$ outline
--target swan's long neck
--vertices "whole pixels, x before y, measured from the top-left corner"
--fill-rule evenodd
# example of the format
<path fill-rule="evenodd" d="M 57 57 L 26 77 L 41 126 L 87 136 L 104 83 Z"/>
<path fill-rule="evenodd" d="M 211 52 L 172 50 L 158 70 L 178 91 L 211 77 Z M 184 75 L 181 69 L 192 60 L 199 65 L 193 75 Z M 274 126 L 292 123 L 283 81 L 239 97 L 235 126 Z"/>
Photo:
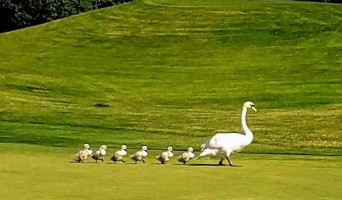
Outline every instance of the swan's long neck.
<path fill-rule="evenodd" d="M 247 109 L 246 107 L 243 107 L 241 119 L 243 128 L 245 132 L 245 134 L 248 139 L 249 143 L 251 143 L 253 139 L 253 134 L 252 132 L 247 125 L 246 121 Z"/>

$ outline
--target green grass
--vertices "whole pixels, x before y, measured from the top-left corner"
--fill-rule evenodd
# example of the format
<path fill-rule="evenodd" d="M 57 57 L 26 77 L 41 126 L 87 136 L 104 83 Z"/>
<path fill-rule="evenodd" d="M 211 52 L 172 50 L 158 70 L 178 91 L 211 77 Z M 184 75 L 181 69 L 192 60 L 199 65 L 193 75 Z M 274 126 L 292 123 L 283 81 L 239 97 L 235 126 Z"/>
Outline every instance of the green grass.
<path fill-rule="evenodd" d="M 252 200 L 327 199 L 341 200 L 342 126 L 342 33 L 342 20 L 341 5 L 291 1 L 203 0 L 139 0 L 127 4 L 90 12 L 45 24 L 8 33 L 0 34 L 0 196 L 10 199 L 212 199 Z M 242 167 L 214 166 L 218 159 L 203 159 L 186 166 L 180 165 L 174 160 L 164 166 L 158 164 L 154 157 L 169 145 L 181 151 L 191 145 L 198 150 L 201 143 L 217 132 L 242 132 L 240 118 L 242 103 L 247 100 L 253 101 L 258 109 L 257 113 L 248 113 L 248 123 L 255 136 L 252 144 L 241 153 L 231 157 L 232 161 Z M 109 157 L 122 143 L 127 144 L 130 154 L 145 143 L 151 150 L 146 164 L 110 164 Z M 84 164 L 68 162 L 84 143 L 89 143 L 93 149 L 102 144 L 107 144 L 109 148 L 107 162 L 95 164 L 91 159 Z"/>
<path fill-rule="evenodd" d="M 124 164 L 112 164 L 108 160 L 104 163 L 96 163 L 88 159 L 85 164 L 73 163 L 68 163 L 76 149 L 66 148 L 57 148 L 17 144 L 0 144 L 1 161 L 0 170 L 0 194 L 5 195 L 7 200 L 24 199 L 147 199 L 230 199 L 238 200 L 243 199 L 259 200 L 316 199 L 323 199 L 338 200 L 341 196 L 342 162 L 341 157 L 301 156 L 240 155 L 232 156 L 232 160 L 243 167 L 213 166 L 218 160 L 205 159 L 194 162 L 190 165 L 179 165 L 174 159 L 165 165 L 158 164 L 154 157 L 158 151 L 152 151 L 145 164 L 140 163 L 136 165 L 129 160 Z M 110 149 L 111 153 L 115 149 Z"/>
<path fill-rule="evenodd" d="M 242 103 L 247 100 L 253 100 L 260 112 L 248 114 L 248 122 L 255 135 L 254 143 L 245 150 L 252 153 L 265 152 L 286 152 L 330 154 L 341 153 L 342 141 L 342 107 L 341 52 L 342 48 L 341 19 L 341 5 L 286 1 L 176 0 L 140 0 L 135 2 L 91 12 L 41 25 L 0 35 L 0 141 L 4 143 L 25 143 L 52 146 L 77 147 L 86 142 L 94 146 L 104 143 L 116 147 L 124 143 L 136 148 L 146 144 L 153 148 L 164 148 L 169 144 L 181 150 L 192 144 L 196 149 L 205 140 L 217 132 L 241 132 L 240 117 Z"/>

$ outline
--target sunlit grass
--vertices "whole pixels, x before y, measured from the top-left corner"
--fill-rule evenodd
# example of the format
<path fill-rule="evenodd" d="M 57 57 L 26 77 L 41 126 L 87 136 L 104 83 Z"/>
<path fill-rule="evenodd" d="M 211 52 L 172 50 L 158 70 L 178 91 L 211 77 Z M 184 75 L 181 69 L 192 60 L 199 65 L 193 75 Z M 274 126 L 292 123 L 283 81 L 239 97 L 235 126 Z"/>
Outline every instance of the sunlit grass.
<path fill-rule="evenodd" d="M 54 146 L 74 146 L 84 143 L 118 145 L 122 143 L 137 147 L 146 144 L 154 148 L 163 148 L 168 145 L 183 149 L 190 145 L 197 147 L 207 138 L 217 132 L 241 132 L 240 118 L 242 103 L 247 100 L 253 101 L 259 109 L 259 113 L 248 113 L 248 122 L 255 135 L 254 143 L 245 151 L 254 152 L 294 151 L 303 152 L 310 150 L 325 153 L 321 149 L 337 152 L 342 148 L 341 76 L 341 5 L 321 4 L 309 2 L 277 1 L 183 1 L 148 0 L 140 1 L 79 15 L 47 24 L 0 35 L 0 124 L 1 142 L 27 143 Z"/>
<path fill-rule="evenodd" d="M 74 148 L 56 148 L 17 144 L 0 144 L 0 152 L 2 156 L 2 163 L 0 167 L 0 185 L 0 195 L 6 195 L 7 200 L 22 199 L 150 199 L 237 199 L 280 199 L 331 199 L 338 200 L 341 195 L 341 157 L 304 156 L 241 155 L 232 155 L 233 161 L 243 167 L 215 166 L 217 160 L 205 159 L 191 163 L 191 165 L 181 165 L 173 159 L 165 165 L 160 165 L 154 157 L 160 151 L 151 151 L 146 164 L 135 164 L 127 158 L 127 163 L 112 164 L 109 160 L 109 156 L 114 152 L 115 148 L 109 148 L 109 154 L 106 158 L 105 163 L 96 163 L 90 159 L 83 163 L 70 163 L 73 153 L 78 150 Z M 134 153 L 133 149 L 128 149 L 130 153 Z M 180 154 L 177 150 L 176 156 Z"/>

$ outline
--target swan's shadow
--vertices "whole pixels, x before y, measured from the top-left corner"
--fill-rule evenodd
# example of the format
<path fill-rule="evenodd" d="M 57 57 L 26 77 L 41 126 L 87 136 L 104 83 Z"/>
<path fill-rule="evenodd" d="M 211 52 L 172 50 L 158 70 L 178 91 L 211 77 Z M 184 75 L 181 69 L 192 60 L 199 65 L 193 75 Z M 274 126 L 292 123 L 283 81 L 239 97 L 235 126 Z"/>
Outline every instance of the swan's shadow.
<path fill-rule="evenodd" d="M 240 165 L 236 165 L 230 166 L 226 164 L 221 165 L 215 164 L 209 164 L 197 163 L 194 163 L 190 164 L 187 165 L 191 166 L 201 166 L 216 167 L 243 167 Z"/>

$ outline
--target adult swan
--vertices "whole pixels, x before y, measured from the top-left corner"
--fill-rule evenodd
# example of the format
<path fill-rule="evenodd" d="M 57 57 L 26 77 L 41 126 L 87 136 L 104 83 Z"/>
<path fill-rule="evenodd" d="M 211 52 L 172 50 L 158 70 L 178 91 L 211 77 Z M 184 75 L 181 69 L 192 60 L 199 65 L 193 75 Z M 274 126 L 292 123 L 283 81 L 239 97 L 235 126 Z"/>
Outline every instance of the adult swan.
<path fill-rule="evenodd" d="M 242 111 L 242 116 L 241 118 L 242 124 L 245 134 L 241 133 L 218 133 L 201 145 L 202 151 L 200 155 L 196 158 L 194 160 L 198 159 L 202 157 L 220 157 L 221 159 L 217 165 L 223 165 L 224 158 L 226 158 L 230 166 L 234 166 L 233 165 L 229 158 L 232 153 L 238 152 L 242 150 L 243 148 L 251 143 L 253 139 L 253 133 L 248 127 L 246 123 L 246 116 L 248 108 L 252 109 L 256 112 L 257 110 L 253 102 L 248 101 L 244 103 Z"/>

